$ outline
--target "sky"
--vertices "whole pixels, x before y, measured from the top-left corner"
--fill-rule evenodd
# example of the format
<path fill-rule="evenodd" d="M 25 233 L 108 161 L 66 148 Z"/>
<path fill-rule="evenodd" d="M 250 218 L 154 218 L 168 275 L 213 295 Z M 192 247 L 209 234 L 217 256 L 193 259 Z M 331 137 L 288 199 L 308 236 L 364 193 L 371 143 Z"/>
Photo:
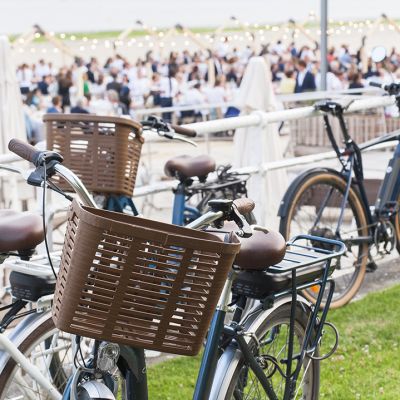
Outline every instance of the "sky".
<path fill-rule="evenodd" d="M 161 0 L 0 0 L 0 33 L 6 34 L 27 32 L 33 24 L 38 23 L 46 30 L 55 32 L 123 30 L 133 25 L 138 18 L 150 26 L 163 27 L 169 27 L 178 23 L 188 26 L 218 26 L 228 20 L 232 15 L 243 21 L 265 23 L 276 23 L 286 21 L 290 18 L 301 21 L 306 18 L 311 9 L 319 14 L 320 0 Z M 329 17 L 338 20 L 364 19 L 368 18 L 375 19 L 384 12 L 393 18 L 400 17 L 399 0 L 329 0 Z"/>

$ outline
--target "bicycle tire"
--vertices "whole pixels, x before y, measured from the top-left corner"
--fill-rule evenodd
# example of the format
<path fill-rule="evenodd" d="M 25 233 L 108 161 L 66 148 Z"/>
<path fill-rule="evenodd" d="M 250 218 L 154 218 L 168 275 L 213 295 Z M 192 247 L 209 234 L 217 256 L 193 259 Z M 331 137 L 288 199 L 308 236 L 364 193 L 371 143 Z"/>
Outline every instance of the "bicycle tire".
<path fill-rule="evenodd" d="M 215 400 L 241 400 L 248 399 L 256 400 L 268 398 L 257 379 L 248 368 L 244 359 L 239 349 L 234 346 L 230 346 L 220 359 L 216 370 L 223 370 L 226 372 L 222 375 L 217 373 L 213 383 L 210 399 Z M 263 339 L 274 328 L 280 328 L 274 340 L 278 340 L 277 336 L 283 333 L 283 327 L 289 324 L 291 312 L 291 303 L 289 302 L 278 306 L 269 313 L 261 311 L 247 328 L 246 330 L 254 333 L 259 344 Z M 318 400 L 320 375 L 320 366 L 319 361 L 306 358 L 303 363 L 302 372 L 299 376 L 305 378 L 300 380 L 300 384 L 297 390 L 302 390 L 302 399 L 311 400 Z M 295 353 L 299 349 L 304 337 L 309 315 L 299 303 L 296 308 L 295 331 Z M 285 382 L 283 378 L 276 369 L 275 372 L 271 378 L 270 381 L 279 399 L 283 399 L 285 388 Z M 281 351 L 277 356 L 278 360 L 285 356 Z M 253 352 L 260 351 L 260 347 L 254 346 Z M 314 352 L 314 356 L 318 354 L 318 349 Z M 281 362 L 281 366 L 285 371 L 285 366 Z M 278 381 L 283 382 L 282 386 L 279 386 Z M 270 370 L 266 368 L 267 375 Z M 254 331 L 251 328 L 256 326 Z M 275 346 L 272 344 L 271 349 Z"/>
<path fill-rule="evenodd" d="M 352 237 L 368 236 L 367 218 L 357 191 L 351 186 L 339 237 L 335 233 L 340 211 L 339 205 L 346 190 L 346 181 L 337 173 L 329 171 L 318 171 L 307 175 L 301 180 L 297 182 L 297 186 L 290 197 L 285 200 L 289 205 L 286 215 L 281 218 L 280 225 L 280 232 L 287 240 L 299 233 L 305 233 L 332 238 L 345 240 L 348 234 Z M 368 258 L 368 244 L 364 242 L 348 246 L 348 251 L 341 258 L 336 270 L 333 274 L 336 285 L 335 292 L 330 307 L 337 308 L 346 304 L 354 297 L 361 285 L 365 275 Z M 332 190 L 330 199 L 322 211 L 318 208 L 320 204 L 317 199 L 324 190 L 326 194 Z M 305 297 L 314 303 L 318 293 L 318 287 L 312 287 L 304 292 Z M 309 219 L 310 225 L 315 223 L 317 212 L 321 212 L 320 226 L 311 230 L 304 220 Z M 299 222 L 301 218 L 306 223 L 295 229 L 296 217 Z M 309 199 L 315 203 L 311 206 L 306 204 Z"/>
<path fill-rule="evenodd" d="M 397 251 L 399 254 L 400 256 L 400 211 L 398 212 L 397 212 L 393 220 L 394 228 L 395 226 L 396 240 L 396 247 Z M 397 204 L 400 205 L 400 194 L 397 199 Z"/>
<path fill-rule="evenodd" d="M 12 358 L 8 358 L 8 360 L 0 366 L 0 399 L 3 400 L 17 397 L 18 398 L 25 398 L 26 394 L 30 392 L 31 398 L 44 399 L 48 398 L 47 394 L 25 373 L 21 373 L 20 367 Z M 49 340 L 53 342 L 57 333 L 60 333 L 54 325 L 50 311 L 42 315 L 40 319 L 32 329 L 27 330 L 26 334 L 22 333 L 19 337 L 15 339 L 18 348 L 27 358 L 31 358 L 33 351 L 35 359 L 40 359 L 39 348 L 44 347 L 48 352 L 49 346 L 48 347 Z M 72 372 L 72 367 L 73 359 L 67 357 L 67 351 L 64 343 L 57 342 L 58 347 L 65 353 L 60 357 L 60 353 L 56 353 L 52 356 L 48 369 L 42 361 L 41 367 L 41 371 L 57 389 L 61 395 L 64 390 L 67 381 Z M 121 382 L 119 382 L 122 393 L 121 399 L 126 399 L 123 388 L 127 387 L 121 373 Z M 19 380 L 14 379 L 17 375 Z M 27 381 L 22 382 L 22 378 Z M 69 339 L 62 338 L 64 341 Z M 25 383 L 25 387 L 22 383 Z"/>

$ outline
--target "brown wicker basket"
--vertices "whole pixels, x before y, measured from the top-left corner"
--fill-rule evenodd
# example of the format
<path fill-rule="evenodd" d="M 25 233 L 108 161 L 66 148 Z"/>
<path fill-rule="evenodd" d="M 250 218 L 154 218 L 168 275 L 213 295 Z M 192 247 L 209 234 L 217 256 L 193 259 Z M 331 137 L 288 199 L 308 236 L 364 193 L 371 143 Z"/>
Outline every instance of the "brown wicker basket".
<path fill-rule="evenodd" d="M 122 194 L 132 197 L 143 140 L 141 134 L 141 125 L 131 120 L 123 118 L 98 116 L 89 114 L 47 114 L 42 118 L 46 124 L 47 136 L 47 147 L 61 154 L 64 158 L 63 164 L 77 174 L 90 192 Z M 59 177 L 55 176 L 55 181 L 63 190 L 70 191 L 68 184 Z"/>
<path fill-rule="evenodd" d="M 212 234 L 104 210 L 82 207 L 74 200 L 69 212 L 67 229 L 53 305 L 53 318 L 58 329 L 77 335 L 171 353 L 189 355 L 197 354 L 202 344 L 229 270 L 240 247 L 238 239 L 234 234 L 227 234 L 225 238 L 219 238 Z"/>

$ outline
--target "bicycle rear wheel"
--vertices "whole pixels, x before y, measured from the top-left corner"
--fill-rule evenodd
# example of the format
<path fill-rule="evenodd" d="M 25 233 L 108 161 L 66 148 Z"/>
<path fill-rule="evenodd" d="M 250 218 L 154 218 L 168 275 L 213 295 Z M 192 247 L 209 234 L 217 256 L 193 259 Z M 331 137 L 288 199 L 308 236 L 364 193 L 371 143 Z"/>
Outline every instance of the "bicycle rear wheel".
<path fill-rule="evenodd" d="M 258 345 L 254 346 L 253 350 L 259 362 L 264 364 L 263 368 L 267 377 L 270 377 L 270 381 L 279 400 L 283 399 L 285 390 L 285 379 L 272 362 L 265 362 L 265 354 L 275 359 L 284 372 L 287 365 L 281 362 L 287 355 L 287 351 L 291 310 L 291 303 L 286 303 L 268 313 L 261 311 L 247 330 L 254 332 Z M 217 400 L 241 400 L 250 399 L 254 400 L 269 399 L 264 391 L 262 386 L 252 371 L 247 365 L 240 351 L 231 347 L 225 352 L 219 361 L 210 399 Z M 294 392 L 294 399 L 300 399 L 313 400 L 318 398 L 320 369 L 318 361 L 306 357 L 303 362 Z M 298 354 L 303 343 L 309 315 L 299 304 L 296 309 L 294 344 L 294 354 Z M 219 375 L 218 371 L 227 371 Z M 292 368 L 297 368 L 295 361 Z"/>
<path fill-rule="evenodd" d="M 312 235 L 341 240 L 346 243 L 347 251 L 339 260 L 332 262 L 337 264 L 333 275 L 335 282 L 335 292 L 330 306 L 334 308 L 341 307 L 352 299 L 360 288 L 365 274 L 368 257 L 368 243 L 357 241 L 360 237 L 368 237 L 368 232 L 366 216 L 357 192 L 352 188 L 350 188 L 348 199 L 343 211 L 343 219 L 337 231 L 339 218 L 346 190 L 346 182 L 342 177 L 335 173 L 327 171 L 319 171 L 304 177 L 297 185 L 291 196 L 285 200 L 289 206 L 285 216 L 281 217 L 280 228 L 281 234 L 288 240 L 295 235 L 307 233 Z M 319 286 L 313 286 L 304 293 L 309 300 L 315 302 L 319 292 Z"/>

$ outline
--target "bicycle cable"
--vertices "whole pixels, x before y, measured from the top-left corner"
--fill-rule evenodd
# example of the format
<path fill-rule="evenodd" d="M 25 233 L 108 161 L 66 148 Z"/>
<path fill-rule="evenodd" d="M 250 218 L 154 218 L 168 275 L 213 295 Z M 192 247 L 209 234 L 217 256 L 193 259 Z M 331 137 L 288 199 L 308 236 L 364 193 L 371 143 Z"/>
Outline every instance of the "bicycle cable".
<path fill-rule="evenodd" d="M 57 280 L 57 275 L 54 268 L 50 254 L 47 238 L 46 214 L 46 199 L 47 177 L 47 169 L 46 171 L 47 166 L 45 162 L 44 165 L 44 180 L 42 202 L 42 218 L 44 235 L 45 245 L 46 251 L 51 269 L 56 280 Z"/>

